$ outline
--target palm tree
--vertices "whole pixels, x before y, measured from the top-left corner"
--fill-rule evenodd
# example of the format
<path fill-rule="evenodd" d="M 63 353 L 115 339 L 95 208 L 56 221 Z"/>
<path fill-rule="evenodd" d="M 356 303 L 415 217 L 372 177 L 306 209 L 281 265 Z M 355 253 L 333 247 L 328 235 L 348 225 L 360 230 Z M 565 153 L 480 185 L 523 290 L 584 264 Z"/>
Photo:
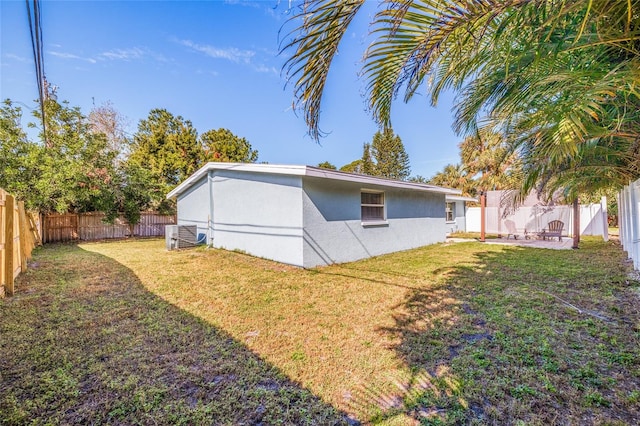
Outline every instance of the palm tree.
<path fill-rule="evenodd" d="M 409 100 L 428 78 L 432 81 L 428 88 L 433 103 L 444 89 L 452 88 L 464 95 L 458 111 L 467 111 L 458 127 L 471 123 L 464 118 L 503 100 L 515 101 L 530 96 L 527 92 L 514 92 L 514 88 L 528 82 L 519 76 L 531 77 L 535 71 L 542 78 L 560 78 L 558 86 L 567 83 L 579 86 L 576 73 L 566 72 L 562 75 L 549 66 L 564 57 L 557 67 L 565 71 L 571 70 L 567 55 L 588 52 L 585 56 L 595 55 L 592 64 L 603 63 L 611 73 L 605 81 L 632 95 L 636 88 L 626 85 L 636 81 L 640 32 L 637 1 L 619 0 L 538 1 L 522 0 L 447 1 L 443 0 L 389 0 L 381 2 L 380 10 L 372 22 L 372 33 L 378 37 L 365 54 L 363 69 L 368 89 L 368 100 L 375 119 L 389 126 L 392 99 L 403 89 L 405 102 Z M 354 17 L 362 7 L 364 0 L 305 0 L 292 22 L 301 23 L 293 29 L 283 51 L 295 51 L 284 66 L 289 80 L 294 82 L 294 94 L 297 105 L 303 109 L 310 132 L 315 137 L 319 136 L 318 122 L 323 91 L 330 67 L 341 40 Z M 501 86 L 467 85 L 474 82 L 486 82 L 482 76 L 495 76 L 496 72 L 509 79 Z M 492 98 L 480 96 L 479 89 L 484 89 Z M 535 92 L 538 88 L 534 85 L 530 91 Z M 608 63 L 615 57 L 616 63 Z"/>
<path fill-rule="evenodd" d="M 573 248 L 578 248 L 580 239 L 579 230 L 579 211 L 578 202 L 581 195 L 607 190 L 613 187 L 617 189 L 636 177 L 630 170 L 640 171 L 640 150 L 636 141 L 635 148 L 631 149 L 627 146 L 627 141 L 623 138 L 610 138 L 611 145 L 600 139 L 595 139 L 579 145 L 576 155 L 569 157 L 565 157 L 564 162 L 549 162 L 536 164 L 531 160 L 525 160 L 528 169 L 524 173 L 526 177 L 523 187 L 528 188 L 536 188 L 540 194 L 549 198 L 555 193 L 561 190 L 564 198 L 574 206 Z M 540 154 L 528 151 L 537 149 L 532 143 L 522 155 L 533 159 L 540 158 Z M 616 143 L 623 145 L 623 147 L 612 145 Z"/>
<path fill-rule="evenodd" d="M 467 173 L 473 178 L 477 187 L 483 191 L 512 189 L 518 187 L 521 177 L 521 168 L 518 154 L 510 150 L 504 135 L 487 129 L 481 129 L 463 140 L 460 144 L 460 156 Z"/>
<path fill-rule="evenodd" d="M 475 196 L 476 192 L 476 187 L 475 182 L 469 174 L 463 165 L 459 164 L 451 165 L 453 164 L 447 164 L 443 170 L 439 172 L 428 180 L 428 184 L 453 188 L 461 190 L 465 196 Z"/>
<path fill-rule="evenodd" d="M 478 0 L 384 0 L 371 25 L 375 40 L 364 54 L 363 73 L 367 89 L 367 101 L 375 120 L 383 126 L 390 126 L 392 101 L 401 93 L 406 103 L 417 92 L 426 88 L 434 105 L 444 90 L 452 90 L 458 94 L 454 127 L 461 134 L 474 135 L 484 128 L 504 135 L 509 152 L 520 155 L 525 176 L 521 189 L 522 194 L 551 183 L 566 185 L 568 192 L 588 191 L 599 182 L 615 183 L 639 174 L 637 154 L 640 137 L 640 102 L 637 88 L 640 83 L 640 2 L 636 0 L 576 0 L 570 1 Z M 283 50 L 294 52 L 283 67 L 294 86 L 295 105 L 303 109 L 311 137 L 320 138 L 319 117 L 325 83 L 342 37 L 365 1 L 361 0 L 306 0 L 292 22 L 298 22 Z M 614 178 L 603 181 L 602 174 Z"/>

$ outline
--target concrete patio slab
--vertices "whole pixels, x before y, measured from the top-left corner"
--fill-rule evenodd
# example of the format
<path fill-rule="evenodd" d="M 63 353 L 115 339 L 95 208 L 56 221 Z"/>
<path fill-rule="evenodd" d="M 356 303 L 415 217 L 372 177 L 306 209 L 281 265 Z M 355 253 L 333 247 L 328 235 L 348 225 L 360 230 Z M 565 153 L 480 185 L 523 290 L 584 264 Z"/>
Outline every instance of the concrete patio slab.
<path fill-rule="evenodd" d="M 572 248 L 573 239 L 569 237 L 563 237 L 561 242 L 556 239 L 550 240 L 528 239 L 510 239 L 512 238 L 487 239 L 484 244 L 503 245 L 520 246 L 524 247 L 541 248 L 559 250 L 567 250 Z M 447 238 L 446 243 L 467 242 L 479 242 L 479 240 L 475 239 L 451 238 Z"/>

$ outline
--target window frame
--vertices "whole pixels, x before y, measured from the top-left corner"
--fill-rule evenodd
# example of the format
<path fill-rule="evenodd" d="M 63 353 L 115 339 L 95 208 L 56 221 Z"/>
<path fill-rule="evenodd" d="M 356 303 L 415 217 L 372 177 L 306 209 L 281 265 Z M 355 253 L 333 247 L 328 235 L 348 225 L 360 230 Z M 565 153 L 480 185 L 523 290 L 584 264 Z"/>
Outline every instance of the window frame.
<path fill-rule="evenodd" d="M 388 225 L 387 216 L 387 209 L 386 196 L 384 191 L 378 190 L 364 189 L 360 189 L 360 214 L 361 224 L 363 227 L 370 226 Z M 382 213 L 381 217 L 371 218 L 366 218 L 363 214 L 363 208 L 366 207 L 380 208 Z M 372 194 L 381 195 L 382 198 L 381 203 L 363 203 L 362 198 L 363 194 Z"/>
<path fill-rule="evenodd" d="M 454 223 L 456 222 L 456 218 L 455 214 L 456 210 L 456 203 L 455 201 L 451 202 L 447 201 L 445 203 L 445 219 L 446 223 Z M 451 214 L 451 219 L 449 219 L 449 214 Z M 451 208 L 449 208 L 449 205 L 451 205 Z"/>

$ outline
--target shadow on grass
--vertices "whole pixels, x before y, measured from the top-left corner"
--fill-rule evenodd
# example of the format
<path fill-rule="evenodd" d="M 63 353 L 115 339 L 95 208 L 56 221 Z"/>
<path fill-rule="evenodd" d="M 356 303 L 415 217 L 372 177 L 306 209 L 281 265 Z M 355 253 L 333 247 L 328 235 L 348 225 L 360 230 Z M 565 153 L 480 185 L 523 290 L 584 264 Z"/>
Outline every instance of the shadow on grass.
<path fill-rule="evenodd" d="M 420 274 L 426 277 L 444 272 L 442 278 L 422 287 L 410 286 L 404 301 L 394 309 L 394 326 L 381 329 L 381 333 L 396 338 L 398 343 L 393 348 L 410 369 L 409 377 L 398 378 L 393 391 L 364 387 L 354 394 L 350 410 L 363 413 L 374 403 L 380 409 L 368 418 L 374 422 L 407 417 L 424 424 L 636 424 L 640 416 L 640 302 L 632 293 L 639 283 L 628 279 L 619 248 L 612 249 L 608 243 L 587 242 L 579 252 L 516 248 L 474 250 L 473 263 L 436 269 L 399 263 L 397 269 L 385 274 L 413 279 Z"/>
<path fill-rule="evenodd" d="M 39 250 L 35 256 L 36 262 L 18 281 L 16 297 L 0 301 L 0 424 L 251 424 L 320 424 L 324 425 L 357 423 L 297 384 L 224 332 L 174 306 L 145 290 L 133 272 L 113 260 L 98 254 L 85 251 L 74 245 L 52 245 Z"/>

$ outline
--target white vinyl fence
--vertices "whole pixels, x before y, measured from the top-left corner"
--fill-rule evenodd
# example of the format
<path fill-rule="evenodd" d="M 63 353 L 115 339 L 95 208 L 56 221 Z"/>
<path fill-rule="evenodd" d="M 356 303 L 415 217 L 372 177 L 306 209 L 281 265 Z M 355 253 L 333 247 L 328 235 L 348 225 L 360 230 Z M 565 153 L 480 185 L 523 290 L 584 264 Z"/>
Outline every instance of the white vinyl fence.
<path fill-rule="evenodd" d="M 640 179 L 621 189 L 618 198 L 619 223 L 620 229 L 620 240 L 624 249 L 632 260 L 636 270 L 640 269 Z"/>
<path fill-rule="evenodd" d="M 573 207 L 566 205 L 557 205 L 553 206 L 521 206 L 512 213 L 505 216 L 502 207 L 486 207 L 486 224 L 485 232 L 493 234 L 510 234 L 514 233 L 523 234 L 527 233 L 534 234 L 540 232 L 547 227 L 547 224 L 553 220 L 561 220 L 564 224 L 563 235 L 569 236 L 573 229 Z M 606 204 L 606 199 L 604 196 L 601 203 L 585 205 L 580 205 L 580 235 L 601 235 L 606 242 L 608 238 L 608 226 Z M 481 228 L 480 213 L 480 207 L 468 207 L 466 217 L 466 228 L 468 232 L 480 232 Z"/>

